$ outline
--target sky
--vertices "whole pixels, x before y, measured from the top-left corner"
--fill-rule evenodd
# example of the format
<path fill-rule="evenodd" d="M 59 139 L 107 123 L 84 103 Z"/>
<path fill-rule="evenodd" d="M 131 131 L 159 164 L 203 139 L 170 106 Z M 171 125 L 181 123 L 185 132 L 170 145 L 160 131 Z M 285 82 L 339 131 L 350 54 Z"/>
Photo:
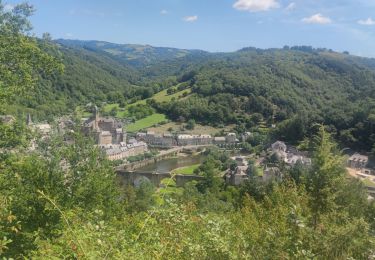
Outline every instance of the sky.
<path fill-rule="evenodd" d="M 371 57 L 375 57 L 375 0 L 84 0 L 27 0 L 37 9 L 31 20 L 34 27 L 33 32 L 39 37 L 45 32 L 49 32 L 55 40 L 59 38 L 87 40 L 98 40 L 118 43 L 147 44 L 155 46 L 195 49 L 217 52 L 235 51 L 244 47 L 271 48 L 280 48 L 286 45 L 310 45 L 314 47 L 322 47 L 340 51 L 348 51 L 355 55 Z M 15 4 L 21 2 L 16 0 L 3 0 L 6 9 L 10 10 Z"/>

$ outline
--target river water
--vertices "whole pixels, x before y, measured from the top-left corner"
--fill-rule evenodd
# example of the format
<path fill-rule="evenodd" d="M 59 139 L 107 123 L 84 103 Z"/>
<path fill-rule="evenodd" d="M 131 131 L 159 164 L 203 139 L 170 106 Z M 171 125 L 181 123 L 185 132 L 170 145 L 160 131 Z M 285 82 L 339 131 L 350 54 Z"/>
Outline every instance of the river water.
<path fill-rule="evenodd" d="M 188 167 L 189 166 L 203 163 L 205 156 L 203 155 L 195 155 L 193 156 L 181 157 L 162 160 L 156 163 L 150 164 L 146 166 L 140 168 L 135 171 L 142 172 L 156 171 L 162 173 L 166 172 L 170 172 L 178 168 L 184 167 Z"/>

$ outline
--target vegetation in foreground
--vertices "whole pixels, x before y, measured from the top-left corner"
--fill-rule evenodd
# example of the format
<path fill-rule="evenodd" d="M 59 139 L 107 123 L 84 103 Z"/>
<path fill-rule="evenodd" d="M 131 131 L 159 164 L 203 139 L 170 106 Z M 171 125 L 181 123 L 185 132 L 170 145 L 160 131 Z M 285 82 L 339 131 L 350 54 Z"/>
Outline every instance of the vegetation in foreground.
<path fill-rule="evenodd" d="M 120 187 L 111 166 L 89 142 L 78 135 L 74 136 L 76 145 L 64 146 L 58 138 L 52 141 L 51 148 L 45 151 L 50 155 L 48 159 L 38 154 L 15 153 L 3 153 L 1 157 L 0 195 L 2 206 L 0 210 L 1 253 L 3 257 L 44 259 L 49 258 L 110 258 L 114 259 L 137 258 L 141 255 L 143 259 L 242 259 L 287 258 L 338 259 L 348 258 L 367 259 L 374 254 L 375 204 L 369 201 L 361 183 L 354 179 L 347 179 L 342 158 L 328 135 L 322 127 L 315 139 L 313 165 L 310 169 L 299 168 L 286 171 L 283 182 L 261 183 L 256 176 L 238 188 L 225 185 L 219 175 L 228 163 L 229 157 L 221 152 L 210 152 L 206 160 L 199 168 L 200 174 L 206 178 L 200 182 L 187 184 L 184 188 L 176 188 L 172 180 L 163 181 L 167 188 L 155 189 L 149 182 L 142 182 L 138 188 Z M 60 164 L 61 160 L 71 165 L 67 170 Z"/>

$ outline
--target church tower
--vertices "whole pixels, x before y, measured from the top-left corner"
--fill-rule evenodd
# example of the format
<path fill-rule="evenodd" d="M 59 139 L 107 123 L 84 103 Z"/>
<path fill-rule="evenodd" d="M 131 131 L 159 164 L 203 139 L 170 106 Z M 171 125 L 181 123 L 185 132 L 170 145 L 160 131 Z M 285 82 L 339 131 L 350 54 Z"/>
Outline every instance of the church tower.
<path fill-rule="evenodd" d="M 94 119 L 95 121 L 94 125 L 94 129 L 97 130 L 99 129 L 99 111 L 97 106 L 95 104 L 94 109 Z"/>
<path fill-rule="evenodd" d="M 27 126 L 29 126 L 33 125 L 32 118 L 31 119 L 31 115 L 30 112 L 27 116 L 26 122 Z"/>

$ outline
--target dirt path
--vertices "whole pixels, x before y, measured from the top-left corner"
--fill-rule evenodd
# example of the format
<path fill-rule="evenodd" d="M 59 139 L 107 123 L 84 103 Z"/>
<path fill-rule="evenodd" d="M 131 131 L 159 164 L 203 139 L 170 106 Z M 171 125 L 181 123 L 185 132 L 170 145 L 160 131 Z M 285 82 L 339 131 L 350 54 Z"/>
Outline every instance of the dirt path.
<path fill-rule="evenodd" d="M 375 176 L 362 173 L 361 172 L 361 171 L 354 169 L 350 168 L 346 168 L 350 176 L 361 179 L 362 180 L 367 180 L 371 182 L 375 185 Z"/>

